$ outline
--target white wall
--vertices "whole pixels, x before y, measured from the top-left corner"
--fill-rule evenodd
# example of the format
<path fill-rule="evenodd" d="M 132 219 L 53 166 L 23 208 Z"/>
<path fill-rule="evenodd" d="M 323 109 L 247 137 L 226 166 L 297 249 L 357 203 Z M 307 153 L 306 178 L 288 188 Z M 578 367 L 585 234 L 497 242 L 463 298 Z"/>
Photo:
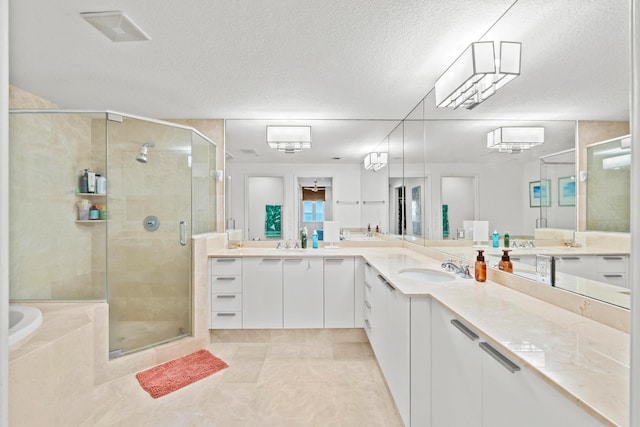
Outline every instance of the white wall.
<path fill-rule="evenodd" d="M 336 201 L 361 201 L 360 170 L 362 166 L 358 164 L 334 164 L 258 163 L 247 163 L 231 160 L 226 163 L 226 170 L 228 186 L 227 191 L 233 191 L 231 212 L 236 222 L 235 229 L 246 229 L 245 224 L 246 199 L 245 194 L 245 177 L 250 176 L 282 176 L 284 181 L 283 224 L 283 240 L 289 238 L 298 239 L 298 222 L 299 210 L 296 202 L 297 182 L 297 177 L 331 177 L 333 184 L 333 202 L 331 208 L 334 219 L 339 222 L 340 227 L 361 227 L 361 203 L 357 204 L 336 203 Z M 256 214 L 252 212 L 247 212 L 253 218 Z M 263 211 L 258 214 L 263 216 Z"/>
<path fill-rule="evenodd" d="M 265 233 L 265 209 L 266 205 L 282 205 L 284 214 L 284 181 L 283 177 L 258 176 L 247 176 L 247 203 L 249 208 L 245 214 L 245 221 L 248 225 L 245 235 L 247 240 L 267 240 Z M 284 222 L 282 225 L 282 231 L 284 231 Z M 283 235 L 276 239 L 278 240 L 282 239 Z M 253 214 L 247 215 L 248 211 Z"/>
<path fill-rule="evenodd" d="M 478 220 L 488 220 L 491 233 L 496 228 L 501 235 L 505 230 L 514 235 L 526 234 L 531 236 L 535 227 L 535 214 L 528 204 L 528 182 L 530 178 L 529 172 L 536 169 L 525 168 L 521 163 L 511 162 L 500 163 L 488 162 L 484 164 L 468 163 L 448 163 L 426 164 L 425 172 L 431 179 L 432 205 L 438 208 L 441 204 L 441 176 L 477 176 L 478 195 L 477 205 Z M 431 217 L 431 229 L 435 231 L 441 230 L 442 217 L 441 210 L 434 208 Z M 534 179 L 538 179 L 539 174 L 537 171 Z M 436 239 L 441 238 L 436 235 Z"/>

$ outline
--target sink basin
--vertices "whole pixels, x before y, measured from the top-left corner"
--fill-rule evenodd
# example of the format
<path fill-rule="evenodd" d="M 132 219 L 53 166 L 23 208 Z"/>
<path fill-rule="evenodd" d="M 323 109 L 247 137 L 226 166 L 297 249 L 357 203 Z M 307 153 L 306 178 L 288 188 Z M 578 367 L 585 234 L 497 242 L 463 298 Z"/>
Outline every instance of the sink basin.
<path fill-rule="evenodd" d="M 398 273 L 399 276 L 406 279 L 429 282 L 447 282 L 456 280 L 456 276 L 450 273 L 438 270 L 425 268 L 411 268 L 407 269 L 401 270 Z"/>

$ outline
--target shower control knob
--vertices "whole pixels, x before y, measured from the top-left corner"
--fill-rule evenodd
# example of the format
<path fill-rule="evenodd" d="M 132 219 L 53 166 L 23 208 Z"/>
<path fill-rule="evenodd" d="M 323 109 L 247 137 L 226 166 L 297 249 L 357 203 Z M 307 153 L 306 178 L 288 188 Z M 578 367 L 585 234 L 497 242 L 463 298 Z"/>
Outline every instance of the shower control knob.
<path fill-rule="evenodd" d="M 156 216 L 152 215 L 148 215 L 150 216 L 145 217 L 143 221 L 143 225 L 146 230 L 149 231 L 153 231 L 157 230 L 160 224 L 159 225 L 159 220 Z"/>

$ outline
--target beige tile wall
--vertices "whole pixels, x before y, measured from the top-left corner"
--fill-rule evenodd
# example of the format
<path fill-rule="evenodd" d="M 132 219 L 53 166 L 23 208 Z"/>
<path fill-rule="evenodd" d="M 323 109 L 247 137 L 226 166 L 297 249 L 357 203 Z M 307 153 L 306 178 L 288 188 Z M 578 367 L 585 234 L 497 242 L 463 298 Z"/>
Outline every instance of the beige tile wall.
<path fill-rule="evenodd" d="M 608 140 L 617 137 L 629 134 L 630 132 L 629 122 L 607 121 L 578 121 L 577 130 L 577 142 L 578 156 L 577 171 L 587 171 L 587 146 L 597 142 Z M 578 213 L 578 220 L 577 231 L 586 231 L 586 187 L 589 181 L 583 182 L 577 179 L 577 198 L 576 202 Z"/>

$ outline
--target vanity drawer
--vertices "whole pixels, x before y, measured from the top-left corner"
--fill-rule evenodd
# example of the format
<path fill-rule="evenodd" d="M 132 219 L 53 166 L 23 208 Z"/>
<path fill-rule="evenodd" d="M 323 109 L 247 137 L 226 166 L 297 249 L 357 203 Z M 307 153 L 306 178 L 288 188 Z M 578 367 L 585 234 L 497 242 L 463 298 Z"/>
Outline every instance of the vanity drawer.
<path fill-rule="evenodd" d="M 601 256 L 597 256 L 596 264 L 597 266 L 597 271 L 600 273 L 614 272 L 627 273 L 627 259 L 626 255 L 603 255 Z"/>
<path fill-rule="evenodd" d="M 221 312 L 211 311 L 210 328 L 213 329 L 242 329 L 242 313 L 240 312 L 223 311 Z"/>
<path fill-rule="evenodd" d="M 242 274 L 242 258 L 210 258 L 210 270 L 209 272 L 211 276 L 238 276 Z"/>
<path fill-rule="evenodd" d="M 628 288 L 627 278 L 627 274 L 623 272 L 598 272 L 597 275 L 596 280 L 602 282 L 617 286 Z"/>
<path fill-rule="evenodd" d="M 231 294 L 235 294 L 242 293 L 242 276 L 211 276 L 210 279 L 212 294 L 227 293 Z"/>
<path fill-rule="evenodd" d="M 229 311 L 236 312 L 242 311 L 242 294 L 218 293 L 212 294 L 211 306 L 211 310 L 215 312 L 225 311 Z"/>

